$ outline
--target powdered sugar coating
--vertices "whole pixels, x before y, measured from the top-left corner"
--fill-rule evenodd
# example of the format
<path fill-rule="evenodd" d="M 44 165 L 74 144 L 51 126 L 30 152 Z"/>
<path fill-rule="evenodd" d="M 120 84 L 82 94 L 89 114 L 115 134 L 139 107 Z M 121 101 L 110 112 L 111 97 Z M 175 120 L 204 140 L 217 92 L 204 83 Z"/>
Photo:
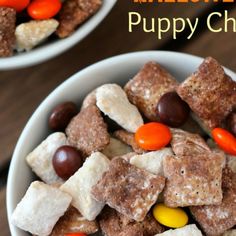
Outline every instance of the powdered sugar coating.
<path fill-rule="evenodd" d="M 115 84 L 105 84 L 98 88 L 97 87 L 96 93 L 97 107 L 106 115 L 107 115 L 118 124 L 126 130 L 130 132 L 135 133 L 138 128 L 142 125 L 143 125 L 143 120 L 136 106 L 132 105 L 129 101 L 125 93 L 121 87 L 119 85 Z"/>
<path fill-rule="evenodd" d="M 0 57 L 5 57 L 10 56 L 12 55 L 15 42 L 15 32 L 16 16 L 16 12 L 14 9 L 6 7 L 0 7 Z"/>
<path fill-rule="evenodd" d="M 57 20 L 53 19 L 46 19 L 48 20 L 44 20 L 38 21 L 34 20 L 24 23 L 21 24 L 16 27 L 15 36 L 16 34 L 16 50 L 20 52 L 25 50 L 28 51 L 30 50 L 44 41 L 53 33 L 55 32 L 59 24 Z"/>
<path fill-rule="evenodd" d="M 91 190 L 94 185 L 100 180 L 104 172 L 108 169 L 109 165 L 109 159 L 100 152 L 94 152 L 91 156 L 87 158 L 82 167 L 72 176 L 59 188 L 72 196 L 72 204 L 86 219 L 91 221 L 94 220 L 101 211 L 105 205 L 103 202 L 99 202 L 94 199 L 91 194 Z"/>
<path fill-rule="evenodd" d="M 89 221 L 84 218 L 78 211 L 78 210 L 73 207 L 69 207 L 69 208 L 64 215 L 64 216 L 61 217 L 53 229 L 52 234 L 51 232 L 50 236 L 63 236 L 67 233 L 69 232 L 71 233 L 82 232 L 88 234 L 92 234 L 98 231 L 99 229 L 98 225 L 96 221 Z"/>
<path fill-rule="evenodd" d="M 224 166 L 225 162 L 225 156 L 221 153 L 208 153 L 210 154 L 205 154 L 189 156 L 170 157 L 166 157 L 163 162 L 164 174 L 167 179 L 166 184 L 164 191 L 164 201 L 167 206 L 173 207 L 196 206 L 203 205 L 220 204 L 222 200 L 222 192 L 221 188 L 222 174 L 222 170 Z"/>
<path fill-rule="evenodd" d="M 168 73 L 165 69 L 155 62 L 147 62 L 144 66 L 138 73 L 135 77 L 126 84 L 124 88 L 130 102 L 138 107 L 138 108 L 149 120 L 156 121 L 158 120 L 156 109 L 157 104 L 162 95 L 170 91 L 174 91 L 178 84 L 174 77 Z"/>
<path fill-rule="evenodd" d="M 94 152 L 103 150 L 109 143 L 110 139 L 110 136 L 107 130 L 107 125 L 104 121 L 102 117 L 100 112 L 96 106 L 90 105 L 82 110 L 78 115 L 73 118 L 69 124 L 66 129 L 66 133 L 68 137 L 69 144 L 77 148 L 86 157 L 90 155 Z"/>
<path fill-rule="evenodd" d="M 106 207 L 99 218 L 99 222 L 102 232 L 107 236 L 152 236 L 157 233 L 163 232 L 164 231 L 164 227 L 159 224 L 153 217 L 151 213 L 148 214 L 142 222 L 136 222 L 108 207 Z"/>
<path fill-rule="evenodd" d="M 222 183 L 223 195 L 223 200 L 221 204 L 217 206 L 217 205 L 194 207 L 190 208 L 191 212 L 200 225 L 207 235 L 212 236 L 217 236 L 223 234 L 227 230 L 233 227 L 236 223 L 236 174 L 232 172 L 229 168 L 225 168 L 223 172 L 223 179 Z"/>
<path fill-rule="evenodd" d="M 50 135 L 39 145 L 29 154 L 27 155 L 26 160 L 28 164 L 36 174 L 39 178 L 41 178 L 44 182 L 49 184 L 62 183 L 64 182 L 56 173 L 53 166 L 52 162 L 53 156 L 57 149 L 60 147 L 68 144 L 67 139 L 64 133 L 58 132 L 57 132 Z"/>
<path fill-rule="evenodd" d="M 111 161 L 108 171 L 104 173 L 102 179 L 93 187 L 92 192 L 93 197 L 99 201 L 107 203 L 111 207 L 115 209 L 122 214 L 126 215 L 128 217 L 137 221 L 142 221 L 151 207 L 156 201 L 160 192 L 163 190 L 165 182 L 165 178 L 161 176 L 154 175 L 150 173 L 140 169 L 130 164 L 122 158 L 116 158 Z"/>
<path fill-rule="evenodd" d="M 13 224 L 20 228 L 33 234 L 38 235 L 46 236 L 50 234 L 54 226 L 58 220 L 64 213 L 68 208 L 71 201 L 71 197 L 70 195 L 59 190 L 58 188 L 47 185 L 42 182 L 36 181 L 31 184 L 22 200 L 20 202 L 15 209 L 11 218 Z"/>
<path fill-rule="evenodd" d="M 216 127 L 221 126 L 221 123 L 234 108 L 236 103 L 236 82 L 231 79 L 224 71 L 223 67 L 214 59 L 208 56 L 200 66 L 197 71 L 184 81 L 177 89 L 178 94 L 183 100 L 187 102 L 190 107 L 202 121 L 206 127 L 210 130 Z"/>
<path fill-rule="evenodd" d="M 198 134 L 193 134 L 186 131 L 180 129 L 176 129 L 172 128 L 171 130 L 172 136 L 171 145 L 175 154 L 178 155 L 196 155 L 204 153 L 209 153 L 212 151 L 211 150 L 206 143 L 202 137 Z"/>

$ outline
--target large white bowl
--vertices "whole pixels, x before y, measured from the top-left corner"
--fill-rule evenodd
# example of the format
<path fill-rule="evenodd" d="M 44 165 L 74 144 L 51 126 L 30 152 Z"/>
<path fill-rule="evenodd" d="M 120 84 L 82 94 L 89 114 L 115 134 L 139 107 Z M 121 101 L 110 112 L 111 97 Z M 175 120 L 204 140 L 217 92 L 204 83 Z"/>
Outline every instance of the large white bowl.
<path fill-rule="evenodd" d="M 113 83 L 124 84 L 135 75 L 142 66 L 147 62 L 151 60 L 156 61 L 165 67 L 180 81 L 184 80 L 188 76 L 195 71 L 203 59 L 195 56 L 179 53 L 163 51 L 147 51 L 143 52 L 139 52 L 121 55 L 99 62 L 77 73 L 67 80 L 57 88 L 47 97 L 33 114 L 23 131 L 16 146 L 12 159 L 9 172 L 7 187 L 7 210 L 10 228 L 12 236 L 24 236 L 28 235 L 14 226 L 10 223 L 10 218 L 13 211 L 17 204 L 21 199 L 32 180 L 32 172 L 25 162 L 25 156 L 37 146 L 48 134 L 48 123 L 47 125 L 48 116 L 52 108 L 59 103 L 65 101 L 74 101 L 79 105 L 87 93 L 100 85 L 107 83 Z M 236 74 L 226 68 L 227 73 L 236 81 Z"/>
<path fill-rule="evenodd" d="M 4 70 L 15 69 L 31 66 L 45 61 L 54 57 L 62 53 L 70 48 L 79 42 L 84 38 L 97 27 L 97 26 L 106 16 L 111 10 L 117 0 L 103 0 L 103 4 L 99 11 L 87 21 L 76 30 L 72 35 L 67 38 L 63 39 L 58 39 L 52 42 L 46 43 L 43 45 L 28 52 L 16 54 L 11 57 L 4 58 L 0 58 L 0 70 Z"/>

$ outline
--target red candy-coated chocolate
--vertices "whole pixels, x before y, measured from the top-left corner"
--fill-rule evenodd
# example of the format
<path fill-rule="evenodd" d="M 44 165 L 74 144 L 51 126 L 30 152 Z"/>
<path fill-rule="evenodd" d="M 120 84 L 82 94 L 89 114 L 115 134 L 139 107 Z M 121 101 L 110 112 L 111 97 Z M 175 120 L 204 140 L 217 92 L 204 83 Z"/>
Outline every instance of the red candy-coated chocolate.
<path fill-rule="evenodd" d="M 18 12 L 22 11 L 24 9 L 29 5 L 30 1 L 31 0 L 0 0 L 0 7 L 8 7 L 13 8 Z"/>
<path fill-rule="evenodd" d="M 151 122 L 144 125 L 140 127 L 137 131 L 135 135 L 135 139 L 137 143 L 142 149 L 151 151 L 158 150 L 166 146 L 170 141 L 172 137 L 171 134 L 170 130 L 166 125 L 159 123 L 155 122 Z"/>
<path fill-rule="evenodd" d="M 215 128 L 214 130 L 213 128 L 212 134 L 213 138 L 219 147 L 227 153 L 232 155 L 236 155 L 236 139 L 231 133 L 224 129 L 220 128 Z"/>
<path fill-rule="evenodd" d="M 28 7 L 28 13 L 33 19 L 38 20 L 42 20 L 49 19 L 55 16 L 60 10 L 62 5 L 60 1 L 61 0 L 33 0 Z"/>

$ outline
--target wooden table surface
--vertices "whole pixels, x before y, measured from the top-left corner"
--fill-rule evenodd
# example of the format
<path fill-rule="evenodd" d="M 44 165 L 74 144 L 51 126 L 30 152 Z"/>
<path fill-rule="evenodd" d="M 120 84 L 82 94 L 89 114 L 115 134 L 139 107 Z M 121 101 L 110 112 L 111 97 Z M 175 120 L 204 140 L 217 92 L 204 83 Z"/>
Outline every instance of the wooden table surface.
<path fill-rule="evenodd" d="M 1 236 L 5 236 L 10 235 L 7 222 L 5 204 L 6 178 L 9 164 L 14 147 L 21 132 L 27 121 L 33 112 L 44 98 L 56 87 L 74 73 L 91 64 L 105 58 L 123 53 L 144 50 L 169 50 L 190 53 L 204 57 L 208 56 L 212 56 L 216 58 L 224 65 L 235 71 L 236 71 L 236 62 L 235 58 L 236 48 L 236 33 L 212 33 L 204 27 L 206 18 L 211 12 L 228 10 L 231 17 L 236 18 L 236 6 L 232 4 L 225 5 L 219 4 L 161 4 L 155 7 L 151 4 L 134 4 L 130 1 L 118 0 L 118 2 L 106 19 L 97 27 L 97 29 L 81 42 L 70 50 L 54 59 L 39 65 L 24 69 L 10 71 L 0 72 L 0 122 L 1 126 L 0 133 L 0 142 L 1 146 L 0 159 L 0 222 Z M 177 40 L 173 40 L 171 33 L 166 34 L 162 40 L 157 40 L 156 34 L 149 34 L 145 33 L 141 30 L 137 30 L 132 33 L 128 32 L 128 11 L 136 11 L 147 17 L 188 17 L 192 19 L 199 17 L 201 24 L 197 34 L 190 40 L 186 39 L 187 30 L 180 34 Z M 220 26 L 224 23 L 223 18 L 215 21 L 214 24 Z"/>

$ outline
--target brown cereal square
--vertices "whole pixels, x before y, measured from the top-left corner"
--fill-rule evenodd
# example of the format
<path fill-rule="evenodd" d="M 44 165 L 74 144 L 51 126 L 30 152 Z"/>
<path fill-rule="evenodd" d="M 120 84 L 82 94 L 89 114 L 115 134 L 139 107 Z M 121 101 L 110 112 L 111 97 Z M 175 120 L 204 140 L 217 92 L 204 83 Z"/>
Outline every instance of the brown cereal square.
<path fill-rule="evenodd" d="M 63 236 L 67 233 L 71 233 L 82 232 L 88 234 L 92 234 L 98 231 L 99 229 L 99 227 L 96 221 L 89 221 L 84 218 L 78 211 L 76 208 L 72 207 L 70 207 L 64 215 L 64 216 L 61 217 L 53 229 L 52 234 L 51 232 L 50 236 Z"/>
<path fill-rule="evenodd" d="M 109 144 L 110 138 L 109 134 L 107 131 L 107 126 L 104 121 L 98 108 L 94 105 L 90 105 L 81 111 L 78 115 L 73 118 L 66 129 L 66 133 L 68 137 L 68 142 L 82 152 L 84 156 L 89 156 L 92 152 L 99 151 L 103 150 L 105 146 Z"/>
<path fill-rule="evenodd" d="M 161 176 L 154 175 L 150 173 L 140 169 L 130 164 L 122 158 L 114 158 L 110 163 L 109 170 L 103 174 L 102 178 L 92 189 L 92 194 L 95 199 L 99 201 L 107 203 L 110 207 L 115 209 L 122 214 L 134 220 L 139 221 L 143 221 L 151 207 L 156 201 L 160 192 L 163 190 L 165 182 L 165 178 Z"/>
<path fill-rule="evenodd" d="M 198 134 L 193 134 L 180 129 L 171 129 L 172 136 L 171 145 L 173 150 L 175 154 L 179 156 L 196 155 L 200 154 L 209 153 L 211 152 L 211 150 L 208 146 L 203 138 Z"/>
<path fill-rule="evenodd" d="M 153 217 L 150 213 L 145 217 L 144 221 L 140 222 L 136 222 L 117 212 L 113 209 L 106 207 L 100 216 L 99 222 L 102 232 L 107 236 L 152 236 L 158 233 L 160 233 L 164 231 L 164 227 L 159 224 Z"/>
<path fill-rule="evenodd" d="M 194 155 L 170 157 L 171 156 L 166 157 L 163 162 L 164 174 L 167 179 L 166 184 L 164 191 L 164 201 L 167 206 L 172 207 L 181 207 L 190 206 L 209 205 L 220 204 L 222 200 L 222 191 L 221 187 L 222 177 L 222 170 L 225 163 L 225 158 L 224 154 L 220 153 L 205 153 L 197 155 Z"/>
<path fill-rule="evenodd" d="M 60 38 L 64 38 L 68 36 L 73 33 L 75 29 L 91 16 L 96 13 L 101 6 L 103 1 L 99 0 L 68 0 L 63 3 L 63 4 L 62 8 L 59 14 L 59 26 L 57 30 L 57 34 Z"/>
<path fill-rule="evenodd" d="M 121 141 L 132 147 L 133 151 L 139 154 L 141 154 L 145 152 L 145 150 L 144 150 L 138 146 L 138 145 L 135 140 L 134 135 L 134 134 L 129 132 L 125 130 L 118 130 L 113 133 L 114 137 L 115 137 Z"/>
<path fill-rule="evenodd" d="M 148 62 L 134 78 L 127 83 L 124 88 L 131 103 L 137 106 L 140 111 L 150 120 L 155 121 L 159 119 L 156 112 L 156 106 L 161 96 L 167 92 L 175 90 L 178 84 L 176 80 L 161 66 L 155 62 Z"/>
<path fill-rule="evenodd" d="M 236 105 L 236 82 L 231 79 L 224 71 L 223 67 L 214 59 L 208 56 L 200 66 L 197 71 L 184 81 L 177 89 L 179 96 L 185 101 L 186 101 L 191 108 L 201 120 L 204 126 L 210 130 L 221 125 L 222 122 L 234 108 Z"/>
<path fill-rule="evenodd" d="M 12 55 L 15 41 L 15 35 L 16 13 L 14 9 L 5 7 L 0 7 L 0 57 L 7 57 Z"/>
<path fill-rule="evenodd" d="M 87 94 L 87 95 L 84 99 L 81 106 L 81 110 L 91 105 L 96 105 L 96 89 L 94 90 Z"/>
<path fill-rule="evenodd" d="M 190 208 L 192 214 L 201 227 L 207 235 L 212 236 L 220 235 L 229 229 L 236 225 L 236 174 L 232 172 L 229 168 L 225 168 L 223 172 L 222 181 L 223 196 L 223 200 L 221 204 L 217 206 L 196 206 Z"/>

